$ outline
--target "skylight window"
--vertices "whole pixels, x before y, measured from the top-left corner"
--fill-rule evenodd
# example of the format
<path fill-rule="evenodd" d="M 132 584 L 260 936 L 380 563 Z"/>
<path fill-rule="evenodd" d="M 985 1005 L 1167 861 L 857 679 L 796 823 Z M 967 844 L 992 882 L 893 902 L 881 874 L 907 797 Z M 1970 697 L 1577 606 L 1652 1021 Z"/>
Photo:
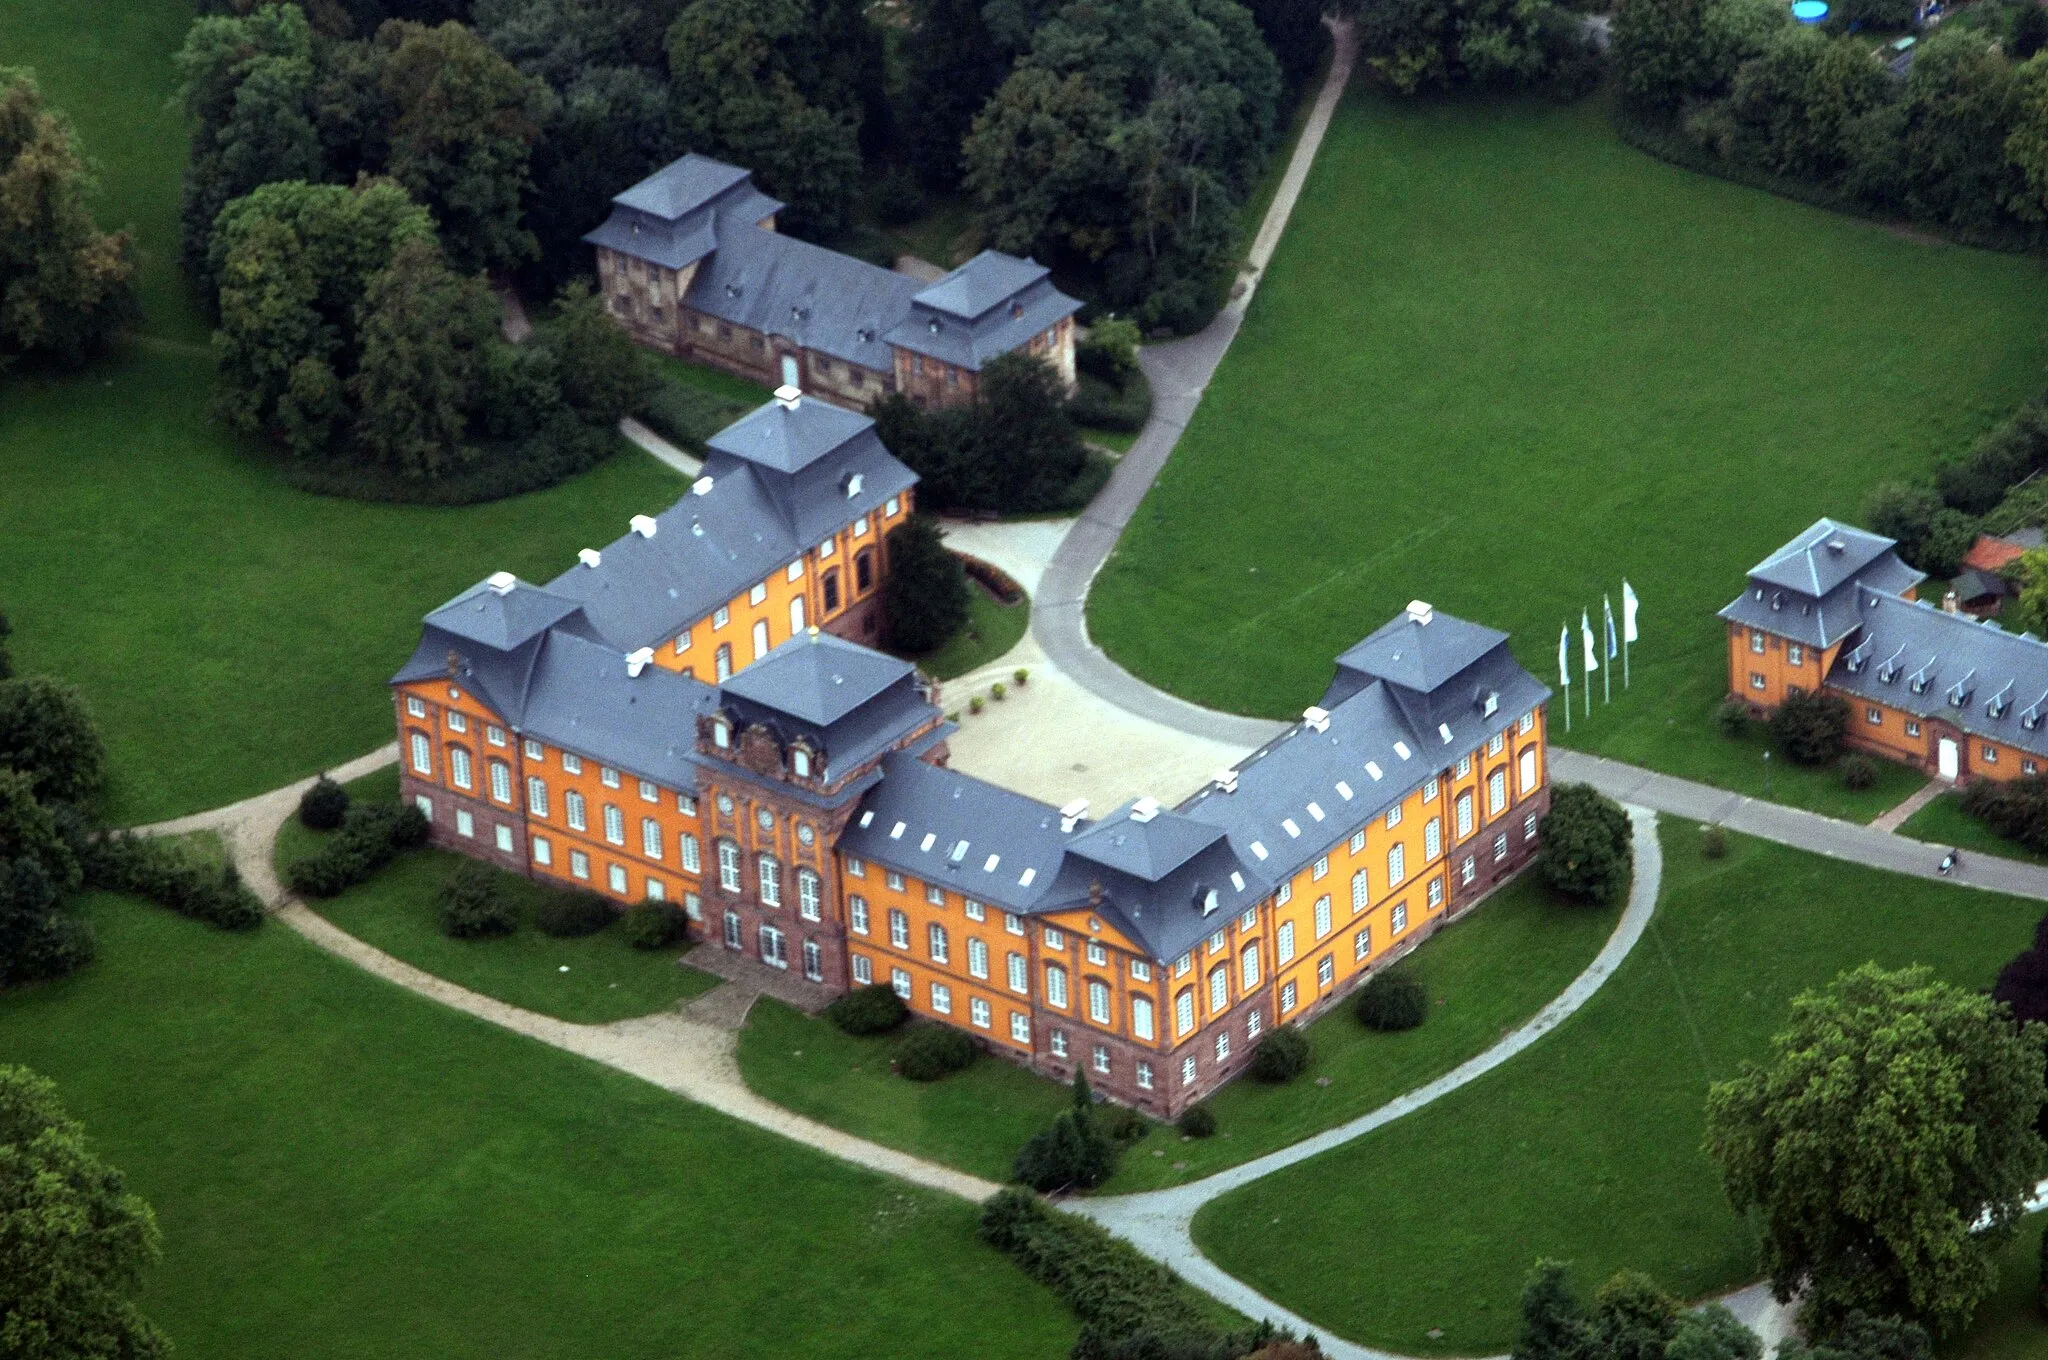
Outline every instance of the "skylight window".
<path fill-rule="evenodd" d="M 1242 892 L 1245 890 L 1245 882 L 1241 874 L 1236 871 L 1232 871 L 1229 877 L 1235 891 Z"/>
<path fill-rule="evenodd" d="M 1394 744 L 1393 748 L 1397 756 L 1404 761 L 1411 758 L 1412 752 L 1405 742 L 1397 740 Z"/>
<path fill-rule="evenodd" d="M 950 862 L 957 865 L 963 862 L 969 847 L 969 842 L 963 839 L 956 844 L 950 856 Z"/>
<path fill-rule="evenodd" d="M 984 864 L 984 873 L 993 873 L 1001 860 L 999 854 L 990 854 Z"/>
<path fill-rule="evenodd" d="M 1287 832 L 1290 837 L 1298 838 L 1301 833 L 1298 825 L 1292 818 L 1285 818 L 1282 822 L 1283 829 Z"/>
<path fill-rule="evenodd" d="M 1250 847 L 1256 857 L 1262 861 L 1268 858 L 1268 852 L 1261 842 L 1255 840 L 1250 843 Z"/>
<path fill-rule="evenodd" d="M 1346 781 L 1340 780 L 1335 783 L 1335 788 L 1342 798 L 1348 801 L 1354 798 L 1354 794 L 1352 788 Z"/>
<path fill-rule="evenodd" d="M 1366 771 L 1373 780 L 1378 781 L 1382 779 L 1383 773 L 1377 762 L 1368 760 L 1365 764 Z"/>
<path fill-rule="evenodd" d="M 922 839 L 919 847 L 921 851 L 929 852 L 935 843 L 936 839 L 936 833 L 927 833 Z"/>
<path fill-rule="evenodd" d="M 1035 878 L 1036 871 L 1034 867 L 1027 867 L 1020 876 L 1019 881 L 1019 886 L 1024 887 L 1030 886 Z"/>
<path fill-rule="evenodd" d="M 1315 820 L 1319 822 L 1325 819 L 1325 814 L 1317 802 L 1311 801 L 1306 806 L 1308 812 Z"/>
<path fill-rule="evenodd" d="M 864 829 L 870 826 L 874 819 L 874 811 L 871 809 L 863 812 L 859 822 L 859 826 Z"/>
<path fill-rule="evenodd" d="M 900 839 L 905 831 L 907 826 L 906 822 L 898 821 L 893 827 L 889 833 L 890 839 L 895 840 Z"/>

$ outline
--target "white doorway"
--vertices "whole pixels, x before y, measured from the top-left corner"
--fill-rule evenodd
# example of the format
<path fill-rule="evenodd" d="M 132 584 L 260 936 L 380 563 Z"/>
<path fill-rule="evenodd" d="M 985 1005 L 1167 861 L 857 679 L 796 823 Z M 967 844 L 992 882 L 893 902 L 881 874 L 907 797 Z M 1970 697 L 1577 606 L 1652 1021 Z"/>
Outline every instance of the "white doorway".
<path fill-rule="evenodd" d="M 1959 746 L 1953 739 L 1941 738 L 1938 744 L 1938 769 L 1940 777 L 1944 780 L 1954 782 L 1959 776 Z"/>
<path fill-rule="evenodd" d="M 793 354 L 786 353 L 781 356 L 781 365 L 782 385 L 792 387 L 800 387 L 798 358 Z"/>

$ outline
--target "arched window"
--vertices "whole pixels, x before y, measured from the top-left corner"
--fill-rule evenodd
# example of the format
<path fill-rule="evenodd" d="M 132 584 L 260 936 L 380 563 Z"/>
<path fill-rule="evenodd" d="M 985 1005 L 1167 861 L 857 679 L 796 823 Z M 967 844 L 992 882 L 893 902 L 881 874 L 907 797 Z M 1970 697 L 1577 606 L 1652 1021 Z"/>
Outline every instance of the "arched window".
<path fill-rule="evenodd" d="M 733 842 L 721 839 L 717 843 L 717 854 L 720 886 L 724 891 L 736 893 L 741 891 L 740 848 Z"/>
<path fill-rule="evenodd" d="M 602 808 L 604 836 L 607 842 L 616 845 L 623 845 L 625 841 L 624 817 L 622 811 L 615 805 L 606 803 Z"/>
<path fill-rule="evenodd" d="M 1370 904 L 1370 896 L 1367 872 L 1362 867 L 1354 873 L 1351 880 L 1351 905 L 1354 912 L 1362 910 Z"/>
<path fill-rule="evenodd" d="M 1227 967 L 1220 965 L 1213 969 L 1209 975 L 1209 1002 L 1212 1012 L 1219 1012 L 1227 1009 L 1229 1003 L 1228 974 Z"/>
<path fill-rule="evenodd" d="M 422 733 L 415 732 L 410 735 L 411 758 L 413 770 L 420 775 L 431 777 L 433 773 L 433 765 L 431 753 L 431 743 L 428 737 Z"/>
<path fill-rule="evenodd" d="M 941 925 L 934 923 L 928 927 L 928 949 L 931 959 L 935 962 L 943 964 L 949 962 L 949 939 L 946 929 Z"/>
<path fill-rule="evenodd" d="M 808 749 L 800 745 L 792 748 L 791 757 L 792 773 L 799 778 L 809 778 L 812 774 L 812 755 Z"/>
<path fill-rule="evenodd" d="M 711 724 L 712 737 L 714 746 L 720 749 L 729 749 L 731 745 L 731 729 L 727 721 L 722 718 L 715 718 Z M 721 674 L 721 679 L 726 677 Z"/>
<path fill-rule="evenodd" d="M 836 569 L 825 573 L 822 579 L 823 606 L 825 613 L 829 614 L 839 610 L 841 603 L 841 589 L 840 574 Z"/>
<path fill-rule="evenodd" d="M 1111 1012 L 1110 989 L 1106 983 L 1092 978 L 1087 981 L 1088 1011 L 1090 1020 L 1097 1024 L 1106 1025 L 1111 1024 Z"/>
<path fill-rule="evenodd" d="M 1405 880 L 1405 845 L 1397 843 L 1388 852 L 1388 880 L 1390 888 L 1399 884 Z"/>
<path fill-rule="evenodd" d="M 865 595 L 874 585 L 874 553 L 872 549 L 862 549 L 856 556 L 855 561 L 856 591 Z"/>
<path fill-rule="evenodd" d="M 1258 985 L 1260 974 L 1260 968 L 1258 947 L 1256 943 L 1249 943 L 1243 949 L 1240 956 L 1240 985 L 1247 993 Z"/>
<path fill-rule="evenodd" d="M 789 613 L 792 637 L 799 637 L 804 633 L 806 626 L 805 600 L 803 596 L 799 595 L 790 600 Z"/>
<path fill-rule="evenodd" d="M 1507 801 L 1507 777 L 1505 769 L 1497 769 L 1489 777 L 1488 788 L 1489 816 L 1498 816 L 1505 808 Z"/>
<path fill-rule="evenodd" d="M 1046 966 L 1046 997 L 1048 1004 L 1064 1009 L 1068 1006 L 1067 975 L 1065 969 L 1057 965 Z"/>
<path fill-rule="evenodd" d="M 1176 1035 L 1184 1035 L 1191 1031 L 1194 1025 L 1195 1003 L 1192 989 L 1183 989 L 1175 997 Z"/>
<path fill-rule="evenodd" d="M 642 834 L 643 854 L 649 858 L 659 860 L 663 856 L 662 833 L 660 824 L 655 818 L 642 818 Z"/>
<path fill-rule="evenodd" d="M 1473 795 L 1468 791 L 1460 794 L 1456 802 L 1456 831 L 1459 839 L 1469 836 L 1473 830 Z"/>
<path fill-rule="evenodd" d="M 1519 775 L 1520 793 L 1525 797 L 1535 790 L 1538 778 L 1537 765 L 1537 755 L 1533 746 L 1522 751 L 1519 760 L 1520 768 Z"/>
<path fill-rule="evenodd" d="M 715 651 L 715 676 L 717 681 L 721 682 L 729 678 L 733 673 L 731 644 L 722 642 Z"/>
<path fill-rule="evenodd" d="M 465 790 L 473 787 L 472 759 L 468 750 L 463 746 L 449 745 L 448 750 L 450 763 L 451 777 L 456 786 Z"/>
<path fill-rule="evenodd" d="M 1133 1034 L 1137 1039 L 1149 1041 L 1156 1038 L 1153 1001 L 1144 997 L 1132 997 L 1131 1002 L 1131 1021 Z"/>

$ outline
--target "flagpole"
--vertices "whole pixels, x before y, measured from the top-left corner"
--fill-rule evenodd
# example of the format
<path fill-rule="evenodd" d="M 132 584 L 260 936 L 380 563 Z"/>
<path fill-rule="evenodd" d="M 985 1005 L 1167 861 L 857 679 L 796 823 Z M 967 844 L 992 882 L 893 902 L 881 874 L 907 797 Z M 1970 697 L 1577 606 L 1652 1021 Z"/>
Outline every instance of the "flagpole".
<path fill-rule="evenodd" d="M 1624 686 L 1626 692 L 1630 684 L 1629 659 L 1629 644 L 1624 633 L 1624 639 L 1622 645 L 1622 657 L 1624 664 Z"/>
<path fill-rule="evenodd" d="M 1604 667 L 1602 671 L 1603 679 L 1603 704 L 1611 704 L 1611 656 L 1609 657 L 1610 664 Z"/>

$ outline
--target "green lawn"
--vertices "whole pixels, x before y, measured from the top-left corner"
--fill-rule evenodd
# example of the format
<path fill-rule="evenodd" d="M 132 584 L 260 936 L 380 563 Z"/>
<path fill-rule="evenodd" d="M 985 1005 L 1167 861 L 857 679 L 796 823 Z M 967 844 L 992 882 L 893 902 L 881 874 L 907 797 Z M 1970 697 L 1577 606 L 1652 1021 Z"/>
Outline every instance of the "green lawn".
<path fill-rule="evenodd" d="M 2048 347 L 2048 278 L 2031 259 L 1910 243 L 1880 229 L 1662 164 L 1619 143 L 1598 100 L 1567 107 L 1495 97 L 1389 102 L 1358 83 L 1337 116 L 1251 312 L 1175 456 L 1100 575 L 1091 599 L 1090 634 L 1136 674 L 1205 705 L 1275 717 L 1297 713 L 1327 685 L 1332 657 L 1416 597 L 1512 633 L 1523 662 L 1552 680 L 1559 627 L 1630 579 L 1642 599 L 1641 682 L 1575 722 L 1566 744 L 1757 794 L 1763 781 L 1755 755 L 1712 737 L 1709 719 L 1725 688 L 1724 634 L 1713 613 L 1740 590 L 1746 568 L 1820 514 L 1856 518 L 1866 488 L 1885 477 L 1923 474 L 2040 388 Z M 1776 797 L 1850 813 L 1832 778 L 1772 771 Z"/>
<path fill-rule="evenodd" d="M 1282 1088 L 1239 1079 L 1209 1102 L 1219 1118 L 1220 1135 L 1204 1141 L 1185 1140 L 1169 1126 L 1157 1125 L 1125 1152 L 1121 1169 L 1103 1193 L 1121 1193 L 1177 1184 L 1234 1165 L 1362 1114 L 1457 1065 L 1539 1010 L 1585 967 L 1611 932 L 1619 912 L 1563 906 L 1526 875 L 1487 902 L 1476 914 L 1430 940 L 1402 965 L 1422 975 L 1438 1005 L 1423 1028 L 1394 1036 L 1367 1031 L 1342 1007 L 1311 1026 L 1314 1060 L 1305 1076 Z M 1067 1088 L 1002 1061 L 984 1058 L 964 1073 L 925 1086 L 891 1074 L 888 1066 L 900 1036 L 853 1039 L 826 1021 L 763 1001 L 754 1011 L 738 1048 L 742 1075 L 759 1094 L 825 1123 L 994 1179 L 1006 1179 L 1017 1148 L 1067 1103 Z"/>
<path fill-rule="evenodd" d="M 2039 1252 L 2044 1228 L 2048 1228 L 2048 1213 L 2034 1215 L 2026 1220 L 2016 1240 L 2008 1246 L 2001 1259 L 2001 1278 L 1997 1293 L 1981 1307 L 1970 1328 L 1938 1348 L 1945 1360 L 2036 1360 L 2048 1352 L 2048 1321 L 2044 1321 L 2037 1298 L 2041 1275 Z"/>
<path fill-rule="evenodd" d="M 451 939 L 440 930 L 438 888 L 465 859 L 441 850 L 404 853 L 376 877 L 332 899 L 308 903 L 312 908 L 350 934 L 429 973 L 516 1006 L 577 1023 L 604 1023 L 670 1008 L 719 984 L 720 979 L 680 962 L 687 949 L 644 951 L 632 948 L 617 927 L 586 937 L 557 940 L 531 927 L 531 912 L 544 889 L 518 874 L 502 873 L 501 883 L 522 914 L 522 926 L 510 936 L 470 940 Z M 317 849 L 325 837 L 291 819 L 281 831 L 275 857 L 280 872 L 294 860 Z M 394 766 L 348 785 L 355 798 L 378 801 L 396 798 L 397 772 Z"/>
<path fill-rule="evenodd" d="M 1885 874 L 1732 835 L 1722 861 L 1702 859 L 1695 825 L 1664 820 L 1665 890 L 1645 938 L 1604 989 L 1556 1033 L 1514 1061 L 1399 1123 L 1214 1202 L 1196 1218 L 1196 1239 L 1211 1258 L 1279 1302 L 1355 1340 L 1415 1354 L 1481 1354 L 1504 1349 L 1513 1340 L 1517 1294 L 1531 1262 L 1542 1256 L 1570 1260 L 1588 1286 L 1624 1267 L 1643 1269 L 1688 1298 L 1720 1291 L 1756 1276 L 1754 1238 L 1728 1208 L 1702 1144 L 1705 1086 L 1768 1054 L 1769 1037 L 1784 1026 L 1791 997 L 1871 958 L 1890 968 L 1924 962 L 1958 984 L 1981 988 L 2031 936 L 2043 904 Z"/>
<path fill-rule="evenodd" d="M 1755 781 L 1754 793 L 1847 820 L 1865 824 L 1906 800 L 1926 784 L 1930 776 L 1900 762 L 1873 758 L 1878 778 L 1870 788 L 1854 792 L 1842 784 L 1840 764 L 1809 768 L 1792 763 L 1773 747 L 1764 725 L 1752 723 L 1740 738 L 1723 735 L 1717 722 L 1711 722 L 1693 735 L 1697 745 L 1719 748 L 1708 752 L 1693 752 L 1691 757 L 1733 773 L 1710 776 L 1709 781 L 1726 787 L 1745 787 L 1743 779 Z M 1767 780 L 1764 756 L 1770 752 Z"/>
<path fill-rule="evenodd" d="M 324 955 L 275 922 L 250 935 L 226 935 L 128 900 L 98 897 L 85 904 L 102 942 L 101 959 L 74 979 L 0 996 L 0 1057 L 49 1074 L 102 1152 L 157 1209 L 167 1253 L 142 1298 L 186 1356 L 432 1357 L 537 1360 L 547 1357 L 833 1357 L 990 1355 L 1040 1360 L 1066 1352 L 1077 1326 L 1057 1301 L 974 1237 L 975 1208 L 846 1165 L 692 1105 L 646 1084 L 435 1005 Z"/>
<path fill-rule="evenodd" d="M 935 678 L 945 680 L 969 673 L 1002 657 L 1020 641 L 1029 625 L 1030 605 L 1028 598 L 1007 606 L 970 580 L 969 585 L 969 618 L 962 631 L 943 647 L 917 660 L 919 667 Z"/>
<path fill-rule="evenodd" d="M 1963 811 L 1959 793 L 1945 793 L 1917 812 L 1899 828 L 1899 834 L 1940 845 L 2033 863 L 2048 863 L 2048 856 L 2040 855 L 2018 842 L 2003 837 L 1982 822 Z"/>

